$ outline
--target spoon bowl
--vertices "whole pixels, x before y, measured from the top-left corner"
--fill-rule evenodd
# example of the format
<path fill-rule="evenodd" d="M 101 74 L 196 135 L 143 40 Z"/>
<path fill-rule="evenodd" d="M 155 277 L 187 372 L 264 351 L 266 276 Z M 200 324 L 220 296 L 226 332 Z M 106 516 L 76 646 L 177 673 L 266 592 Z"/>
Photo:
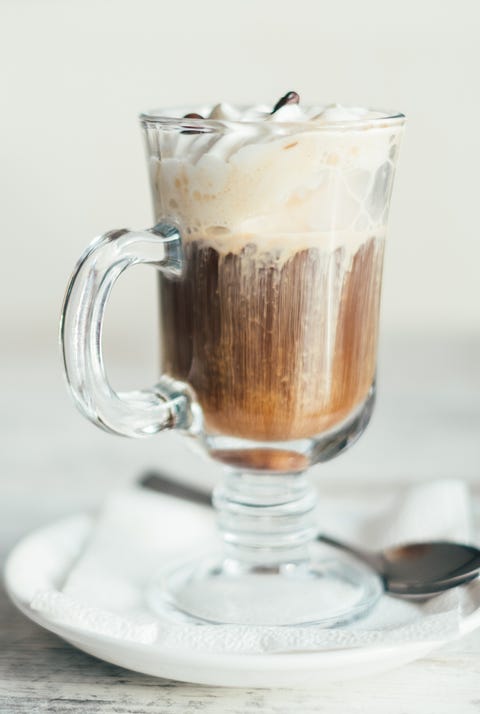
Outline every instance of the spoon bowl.
<path fill-rule="evenodd" d="M 428 596 L 469 581 L 477 577 L 480 570 L 480 551 L 473 546 L 445 541 L 433 541 L 435 542 L 415 543 L 391 547 L 386 549 L 381 553 L 382 565 L 382 573 L 388 592 L 398 596 Z"/>

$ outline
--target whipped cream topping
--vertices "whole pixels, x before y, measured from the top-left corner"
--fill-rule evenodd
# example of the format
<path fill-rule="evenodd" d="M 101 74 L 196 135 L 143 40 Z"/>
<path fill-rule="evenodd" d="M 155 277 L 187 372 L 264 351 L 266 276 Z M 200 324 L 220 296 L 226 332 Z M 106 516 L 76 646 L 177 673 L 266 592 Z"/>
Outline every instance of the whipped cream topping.
<path fill-rule="evenodd" d="M 182 120 L 182 125 L 164 131 L 161 124 L 146 127 L 151 155 L 151 171 L 156 217 L 160 220 L 170 220 L 179 225 L 185 240 L 200 239 L 213 242 L 217 250 L 228 252 L 241 250 L 248 243 L 255 243 L 259 249 L 284 255 L 305 245 L 319 245 L 330 251 L 344 246 L 350 255 L 369 237 L 384 237 L 391 183 L 401 124 L 377 121 L 389 115 L 359 107 L 345 107 L 338 105 L 302 107 L 295 92 L 288 92 L 273 108 L 261 105 L 242 109 L 223 102 L 212 107 L 202 107 Z M 212 130 L 202 119 L 219 120 L 219 127 Z"/>
<path fill-rule="evenodd" d="M 278 123 L 289 122 L 299 122 L 310 121 L 319 125 L 328 123 L 345 122 L 386 118 L 386 113 L 359 107 L 349 107 L 338 104 L 332 104 L 325 106 L 304 107 L 301 103 L 286 103 L 274 112 L 266 105 L 257 105 L 245 108 L 240 108 L 228 103 L 222 102 L 209 109 L 197 112 L 205 118 L 224 121 L 251 122 L 261 121 Z"/>

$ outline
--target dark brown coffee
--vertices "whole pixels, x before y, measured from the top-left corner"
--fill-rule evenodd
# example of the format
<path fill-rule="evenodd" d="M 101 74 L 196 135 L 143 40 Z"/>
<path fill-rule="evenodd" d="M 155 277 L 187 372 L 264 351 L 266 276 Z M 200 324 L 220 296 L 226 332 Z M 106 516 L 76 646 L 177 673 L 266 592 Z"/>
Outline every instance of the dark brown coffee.
<path fill-rule="evenodd" d="M 204 413 L 207 432 L 257 440 L 278 441 L 297 439 L 320 434 L 340 423 L 365 399 L 374 380 L 383 249 L 383 240 L 372 237 L 361 244 L 352 257 L 347 256 L 343 247 L 328 253 L 315 247 L 300 249 L 284 259 L 276 252 L 262 252 L 251 242 L 238 252 L 220 252 L 204 240 L 190 240 L 184 245 L 185 271 L 181 278 L 160 277 L 160 304 L 163 368 L 169 374 L 190 384 L 194 389 Z"/>

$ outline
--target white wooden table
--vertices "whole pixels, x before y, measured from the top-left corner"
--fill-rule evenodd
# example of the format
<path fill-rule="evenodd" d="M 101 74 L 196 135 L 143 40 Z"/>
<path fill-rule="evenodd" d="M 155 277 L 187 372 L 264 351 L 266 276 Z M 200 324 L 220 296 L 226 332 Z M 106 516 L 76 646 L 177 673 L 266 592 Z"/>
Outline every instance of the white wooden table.
<path fill-rule="evenodd" d="M 102 662 L 80 652 L 23 618 L 0 590 L 0 714 L 59 712 L 120 714 L 210 712 L 314 713 L 377 712 L 396 714 L 410 712 L 472 714 L 480 712 L 480 631 L 465 637 L 426 658 L 385 675 L 323 688 L 319 691 L 215 689 L 150 678 Z M 206 484 L 215 480 L 215 468 L 198 462 L 175 436 L 162 436 L 146 441 L 128 441 L 108 436 L 83 421 L 72 407 L 62 382 L 58 354 L 45 355 L 29 354 L 23 360 L 13 353 L 5 366 L 1 418 L 0 544 L 3 557 L 16 540 L 32 529 L 63 515 L 97 507 L 108 490 L 140 473 L 145 468 L 167 463 L 171 471 Z M 480 339 L 401 336 L 385 340 L 381 352 L 378 407 L 372 424 L 360 443 L 348 454 L 316 470 L 328 489 L 363 489 L 373 493 L 404 481 L 450 476 L 466 478 L 475 492 L 480 469 Z M 125 366 L 130 387 L 148 369 L 146 365 Z"/>

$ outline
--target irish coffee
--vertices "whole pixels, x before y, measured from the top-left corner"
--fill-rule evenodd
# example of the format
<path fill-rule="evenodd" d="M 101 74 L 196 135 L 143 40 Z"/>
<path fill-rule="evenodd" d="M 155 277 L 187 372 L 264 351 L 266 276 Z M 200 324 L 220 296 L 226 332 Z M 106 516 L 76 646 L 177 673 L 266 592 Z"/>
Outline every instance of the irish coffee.
<path fill-rule="evenodd" d="M 284 441 L 316 436 L 339 425 L 366 399 L 375 376 L 379 307 L 386 215 L 398 134 L 382 124 L 380 113 L 334 107 L 318 111 L 298 128 L 298 96 L 289 92 L 292 98 L 261 119 L 220 104 L 209 112 L 203 130 L 195 130 L 195 121 L 207 113 L 191 113 L 192 126 L 163 138 L 157 155 L 151 157 L 152 179 L 156 215 L 179 226 L 183 249 L 183 271 L 180 277 L 159 276 L 162 371 L 191 385 L 202 409 L 207 432 L 261 441 Z M 224 131 L 208 132 L 208 117 L 225 122 Z M 236 120 L 235 132 L 229 132 L 229 120 Z"/>
<path fill-rule="evenodd" d="M 225 545 L 223 554 L 197 558 L 184 538 L 184 557 L 179 546 L 171 563 L 159 563 L 159 572 L 142 597 L 152 616 L 165 621 L 208 624 L 273 627 L 276 645 L 282 646 L 282 627 L 300 626 L 302 639 L 316 625 L 326 629 L 346 624 L 369 611 L 384 591 L 380 578 L 368 568 L 312 548 L 319 531 L 315 494 L 306 472 L 311 465 L 332 459 L 360 437 L 372 414 L 382 265 L 387 215 L 403 115 L 349 107 L 302 107 L 297 93 L 291 91 L 269 107 L 238 108 L 226 105 L 149 112 L 140 116 L 146 140 L 156 224 L 147 230 L 113 230 L 99 237 L 81 256 L 66 292 L 61 329 L 65 369 L 76 404 L 95 423 L 108 431 L 132 437 L 152 435 L 167 429 L 177 430 L 223 467 L 223 480 L 215 487 L 212 501 Z M 159 277 L 160 339 L 162 361 L 153 388 L 116 393 L 106 378 L 101 345 L 104 311 L 112 286 L 126 268 L 140 263 L 156 267 Z M 284 644 L 292 641 L 291 631 L 285 631 Z"/>

